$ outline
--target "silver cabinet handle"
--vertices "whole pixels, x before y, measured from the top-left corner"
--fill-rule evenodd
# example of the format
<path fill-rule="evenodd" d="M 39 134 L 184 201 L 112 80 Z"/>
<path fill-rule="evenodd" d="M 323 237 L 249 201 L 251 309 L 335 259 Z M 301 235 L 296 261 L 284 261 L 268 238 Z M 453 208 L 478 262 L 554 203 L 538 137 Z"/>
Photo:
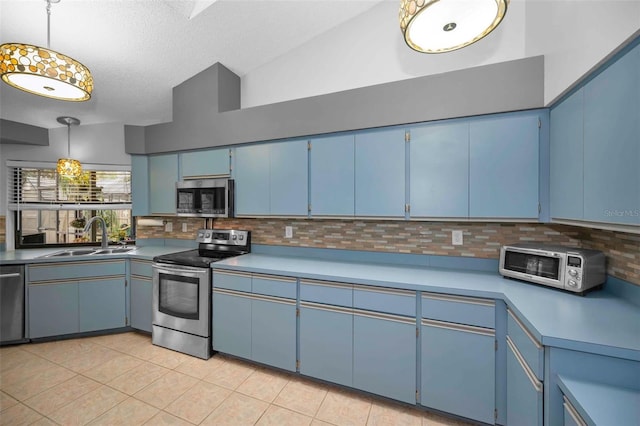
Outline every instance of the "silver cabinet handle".
<path fill-rule="evenodd" d="M 522 356 L 511 340 L 509 336 L 506 337 L 507 345 L 516 358 L 518 362 L 533 386 L 537 392 L 543 392 L 543 386 L 541 382 L 537 379 L 535 375 L 531 370 Z"/>
<path fill-rule="evenodd" d="M 428 326 L 457 331 L 472 333 L 493 337 L 496 335 L 494 329 L 489 329 L 475 326 L 460 324 L 427 319 L 422 319 L 420 323 L 424 326 Z"/>
<path fill-rule="evenodd" d="M 510 317 L 514 320 L 527 336 L 536 347 L 538 349 L 542 349 L 542 346 L 537 340 L 529 331 L 521 321 L 516 316 L 510 309 L 507 310 Z"/>
<path fill-rule="evenodd" d="M 7 274 L 2 274 L 0 275 L 0 279 L 5 278 L 21 277 L 20 276 L 22 275 L 19 273 L 9 273 Z"/>

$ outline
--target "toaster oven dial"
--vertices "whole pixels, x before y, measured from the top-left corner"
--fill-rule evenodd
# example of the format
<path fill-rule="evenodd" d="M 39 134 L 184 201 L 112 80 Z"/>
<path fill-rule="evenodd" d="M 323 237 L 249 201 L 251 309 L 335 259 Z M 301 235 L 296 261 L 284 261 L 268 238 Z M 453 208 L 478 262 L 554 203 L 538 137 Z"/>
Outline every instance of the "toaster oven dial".
<path fill-rule="evenodd" d="M 568 274 L 572 277 L 577 277 L 578 273 L 576 270 L 572 269 L 571 268 L 568 272 Z"/>
<path fill-rule="evenodd" d="M 570 279 L 568 282 L 569 286 L 574 287 L 578 286 L 577 285 L 577 282 L 574 280 Z"/>

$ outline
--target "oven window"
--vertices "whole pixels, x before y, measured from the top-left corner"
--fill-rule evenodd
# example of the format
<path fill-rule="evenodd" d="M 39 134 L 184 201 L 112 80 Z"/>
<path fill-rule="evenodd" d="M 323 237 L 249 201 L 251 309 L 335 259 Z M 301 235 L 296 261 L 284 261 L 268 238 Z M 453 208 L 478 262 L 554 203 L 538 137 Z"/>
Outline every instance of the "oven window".
<path fill-rule="evenodd" d="M 159 274 L 159 311 L 165 314 L 180 318 L 198 320 L 199 318 L 199 286 L 200 280 L 197 278 L 166 274 Z"/>
<path fill-rule="evenodd" d="M 507 251 L 505 255 L 505 269 L 551 279 L 554 280 L 559 280 L 559 258 Z"/>

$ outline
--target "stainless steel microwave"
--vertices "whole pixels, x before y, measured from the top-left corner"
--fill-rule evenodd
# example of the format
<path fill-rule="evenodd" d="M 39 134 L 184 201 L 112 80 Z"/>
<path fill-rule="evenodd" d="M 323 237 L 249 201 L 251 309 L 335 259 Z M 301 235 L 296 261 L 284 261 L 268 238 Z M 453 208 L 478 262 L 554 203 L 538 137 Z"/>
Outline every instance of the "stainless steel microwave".
<path fill-rule="evenodd" d="M 211 179 L 198 179 L 181 181 L 176 183 L 176 214 L 180 216 L 217 218 L 234 216 L 234 182 L 232 179 L 220 178 L 213 178 Z"/>
<path fill-rule="evenodd" d="M 532 243 L 521 243 L 501 247 L 499 270 L 503 276 L 582 294 L 603 284 L 606 279 L 606 261 L 605 256 L 601 251 L 552 245 L 544 245 Z"/>

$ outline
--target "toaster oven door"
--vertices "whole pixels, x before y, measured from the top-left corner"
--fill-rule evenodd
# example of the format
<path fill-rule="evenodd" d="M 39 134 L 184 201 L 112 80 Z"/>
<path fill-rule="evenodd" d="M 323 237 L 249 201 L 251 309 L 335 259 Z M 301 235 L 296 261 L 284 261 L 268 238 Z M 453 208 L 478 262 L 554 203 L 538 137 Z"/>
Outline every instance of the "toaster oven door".
<path fill-rule="evenodd" d="M 521 250 L 508 248 L 504 250 L 501 259 L 500 271 L 502 275 L 536 283 L 559 288 L 563 288 L 564 267 L 563 256 L 553 253 L 540 253 L 533 250 Z"/>

